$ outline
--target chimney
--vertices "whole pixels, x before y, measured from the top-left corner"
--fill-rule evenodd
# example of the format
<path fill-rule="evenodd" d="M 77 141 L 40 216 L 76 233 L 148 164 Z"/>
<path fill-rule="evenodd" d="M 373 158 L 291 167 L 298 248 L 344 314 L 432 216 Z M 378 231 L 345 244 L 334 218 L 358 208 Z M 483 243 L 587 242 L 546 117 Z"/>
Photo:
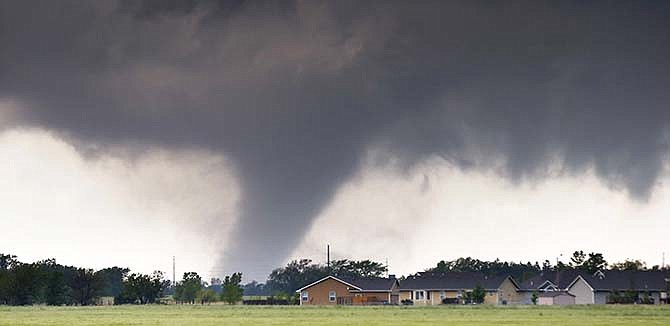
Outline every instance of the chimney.
<path fill-rule="evenodd" d="M 396 275 L 395 274 L 391 274 L 387 276 L 391 279 L 395 279 L 396 277 Z"/>

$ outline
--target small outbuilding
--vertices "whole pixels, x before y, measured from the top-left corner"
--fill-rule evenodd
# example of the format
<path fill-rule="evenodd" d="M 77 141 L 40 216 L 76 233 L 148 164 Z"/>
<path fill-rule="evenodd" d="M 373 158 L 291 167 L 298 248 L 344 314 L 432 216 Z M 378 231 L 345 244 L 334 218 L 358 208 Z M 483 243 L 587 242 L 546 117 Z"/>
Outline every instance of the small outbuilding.
<path fill-rule="evenodd" d="M 115 299 L 113 296 L 103 296 L 101 297 L 97 297 L 94 301 L 95 305 L 102 306 L 107 306 L 114 305 Z"/>
<path fill-rule="evenodd" d="M 543 292 L 538 294 L 538 305 L 575 305 L 575 295 L 570 294 L 566 291 L 549 291 L 547 292 Z"/>

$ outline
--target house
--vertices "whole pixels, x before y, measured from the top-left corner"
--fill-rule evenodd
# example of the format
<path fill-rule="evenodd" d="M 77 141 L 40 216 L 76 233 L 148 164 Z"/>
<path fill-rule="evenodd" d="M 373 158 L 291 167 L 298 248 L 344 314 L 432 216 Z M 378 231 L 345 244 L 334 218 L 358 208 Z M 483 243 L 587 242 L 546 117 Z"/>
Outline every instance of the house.
<path fill-rule="evenodd" d="M 400 300 L 411 300 L 414 305 L 436 305 L 444 302 L 455 303 L 462 303 L 462 297 L 466 292 L 470 292 L 478 286 L 481 286 L 486 292 L 484 304 L 511 304 L 520 303 L 521 297 L 518 292 L 519 286 L 515 280 L 509 276 L 488 276 L 481 273 L 467 272 L 449 272 L 447 273 L 420 273 L 411 276 L 400 282 Z"/>
<path fill-rule="evenodd" d="M 539 295 L 546 292 L 567 291 L 568 286 L 574 281 L 577 276 L 583 274 L 583 272 L 576 270 L 564 270 L 560 271 L 544 271 L 537 275 L 520 283 L 519 294 L 521 298 L 521 303 L 526 304 L 532 304 L 532 296 L 534 292 L 539 296 Z"/>
<path fill-rule="evenodd" d="M 663 271 L 598 271 L 592 274 L 582 274 L 577 276 L 570 284 L 567 289 L 569 293 L 575 295 L 576 304 L 595 304 L 618 303 L 652 303 L 657 304 L 661 303 L 662 298 L 667 298 L 667 287 Z"/>
<path fill-rule="evenodd" d="M 327 276 L 295 291 L 300 294 L 300 305 L 366 305 L 389 304 L 398 304 L 398 300 L 399 296 L 398 291 L 399 285 L 398 281 L 395 277 L 385 278 L 368 278 L 346 279 L 340 278 L 333 276 Z"/>
<path fill-rule="evenodd" d="M 569 269 L 561 271 L 546 271 L 519 284 L 515 279 L 509 276 L 489 276 L 481 273 L 469 272 L 455 272 L 441 273 L 421 272 L 410 276 L 400 282 L 394 278 L 381 278 L 345 279 L 332 276 L 327 276 L 298 290 L 301 305 L 351 305 L 396 304 L 410 301 L 415 305 L 436 305 L 444 303 L 464 303 L 464 295 L 479 286 L 485 291 L 484 304 L 532 304 L 533 294 L 537 295 L 537 303 L 543 305 L 597 304 L 616 303 L 668 303 L 668 293 L 664 271 L 598 271 L 593 274 L 583 271 Z"/>
<path fill-rule="evenodd" d="M 537 300 L 538 305 L 575 305 L 575 296 L 566 291 L 549 291 L 543 292 L 538 294 L 538 302 Z"/>

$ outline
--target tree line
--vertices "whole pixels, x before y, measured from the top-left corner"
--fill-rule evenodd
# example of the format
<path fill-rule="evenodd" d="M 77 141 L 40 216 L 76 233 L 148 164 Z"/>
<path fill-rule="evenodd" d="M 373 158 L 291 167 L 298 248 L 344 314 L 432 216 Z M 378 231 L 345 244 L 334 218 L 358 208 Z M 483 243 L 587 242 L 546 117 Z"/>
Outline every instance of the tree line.
<path fill-rule="evenodd" d="M 32 263 L 24 263 L 19 261 L 16 256 L 8 254 L 0 254 L 0 304 L 17 305 L 45 304 L 50 305 L 93 305 L 95 299 L 102 296 L 116 296 L 120 294 L 124 286 L 123 279 L 129 271 L 128 269 L 116 267 L 107 268 L 97 271 L 58 264 L 55 259 L 48 259 Z"/>
<path fill-rule="evenodd" d="M 220 295 L 205 288 L 207 286 L 195 272 L 185 273 L 182 281 L 174 285 L 158 270 L 150 274 L 132 273 L 128 268 L 114 267 L 96 270 L 58 264 L 54 258 L 31 263 L 20 262 L 15 255 L 0 253 L 0 305 L 31 305 L 35 304 L 58 305 L 77 305 L 84 306 L 96 304 L 97 299 L 103 297 L 114 297 L 114 304 L 150 304 L 159 302 L 167 292 L 172 292 L 175 300 L 181 303 L 209 302 L 221 300 L 231 303 L 237 302 L 242 299 L 241 273 L 236 273 L 224 279 L 224 292 Z"/>
<path fill-rule="evenodd" d="M 387 273 L 387 265 L 369 260 L 336 260 L 326 264 L 316 263 L 309 259 L 294 260 L 283 266 L 273 270 L 264 284 L 254 281 L 242 285 L 242 273 L 233 273 L 222 280 L 217 278 L 208 284 L 195 272 L 184 273 L 182 280 L 176 284 L 171 283 L 162 272 L 157 271 L 151 274 L 131 273 L 128 268 L 113 267 L 96 270 L 58 264 L 54 258 L 31 263 L 20 262 L 15 255 L 0 254 L 0 305 L 29 305 L 36 304 L 59 305 L 92 305 L 101 297 L 114 297 L 115 304 L 149 304 L 158 302 L 168 294 L 175 302 L 183 304 L 207 303 L 222 301 L 233 304 L 241 301 L 243 296 L 270 296 L 288 302 L 295 302 L 297 298 L 296 289 L 330 275 L 342 278 L 381 277 Z M 648 267 L 642 260 L 630 259 L 609 265 L 602 253 L 575 251 L 567 263 L 559 262 L 553 266 L 547 259 L 543 262 L 510 262 L 498 260 L 488 261 L 469 257 L 439 261 L 434 268 L 425 269 L 429 272 L 479 272 L 489 275 L 510 275 L 521 281 L 528 279 L 544 271 L 575 269 L 593 272 L 600 269 L 623 270 L 662 270 L 660 266 Z M 477 301 L 479 293 L 474 293 L 473 301 Z"/>
<path fill-rule="evenodd" d="M 644 261 L 637 259 L 626 259 L 626 261 L 609 264 L 602 253 L 598 253 L 592 252 L 588 254 L 581 250 L 574 252 L 567 263 L 559 261 L 554 265 L 548 260 L 543 261 L 541 265 L 539 262 L 530 263 L 514 262 L 501 261 L 497 259 L 493 261 L 486 261 L 468 257 L 447 261 L 443 260 L 437 263 L 435 267 L 427 269 L 426 272 L 435 272 L 439 273 L 450 272 L 479 272 L 488 275 L 510 275 L 519 280 L 524 281 L 544 271 L 569 270 L 581 270 L 592 273 L 598 270 L 637 270 L 641 271 L 648 270 L 668 270 L 667 266 L 663 267 L 656 265 L 649 267 Z"/>
<path fill-rule="evenodd" d="M 175 287 L 173 297 L 176 302 L 182 304 L 193 304 L 198 303 L 202 304 L 222 301 L 231 304 L 235 304 L 241 301 L 243 297 L 243 289 L 241 285 L 242 279 L 242 273 L 235 273 L 225 277 L 222 281 L 218 279 L 213 279 L 213 284 L 208 285 L 196 272 L 189 272 L 184 274 L 182 281 L 178 282 Z"/>

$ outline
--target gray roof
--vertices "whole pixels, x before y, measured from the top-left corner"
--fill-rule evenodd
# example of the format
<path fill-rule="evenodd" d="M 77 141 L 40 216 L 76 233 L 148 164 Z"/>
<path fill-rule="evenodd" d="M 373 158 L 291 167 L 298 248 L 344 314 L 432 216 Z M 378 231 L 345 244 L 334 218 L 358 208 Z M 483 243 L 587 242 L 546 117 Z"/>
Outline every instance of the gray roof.
<path fill-rule="evenodd" d="M 546 282 L 549 281 L 553 284 L 557 286 L 561 290 L 565 290 L 575 279 L 579 275 L 591 275 L 582 271 L 574 270 L 564 270 L 559 272 L 554 271 L 550 271 L 542 272 L 538 275 L 522 282 L 521 281 L 520 288 L 523 290 L 536 290 Z"/>
<path fill-rule="evenodd" d="M 665 279 L 665 273 L 661 271 L 602 271 L 604 278 L 597 275 L 588 274 L 582 276 L 584 279 L 593 289 L 602 291 L 619 290 L 635 290 L 639 291 L 652 290 L 662 291 L 668 288 Z"/>
<path fill-rule="evenodd" d="M 664 272 L 660 271 L 617 271 L 607 270 L 601 271 L 604 277 L 584 271 L 576 270 L 564 270 L 559 272 L 552 271 L 542 273 L 521 283 L 521 289 L 525 291 L 536 290 L 547 281 L 551 282 L 561 290 L 565 290 L 573 283 L 577 276 L 581 276 L 592 287 L 597 290 L 625 290 L 629 289 L 640 290 L 661 290 L 666 288 Z"/>
<path fill-rule="evenodd" d="M 400 281 L 400 290 L 413 290 L 417 289 L 432 290 L 461 290 L 472 289 L 479 285 L 485 289 L 490 290 L 498 289 L 501 284 L 508 276 L 487 276 L 481 273 L 469 272 L 451 272 L 447 273 L 420 273 L 410 276 L 404 280 Z"/>
<path fill-rule="evenodd" d="M 392 288 L 397 279 L 393 278 L 366 278 L 348 279 L 344 278 L 341 280 L 345 281 L 362 289 L 362 291 L 391 291 Z"/>

